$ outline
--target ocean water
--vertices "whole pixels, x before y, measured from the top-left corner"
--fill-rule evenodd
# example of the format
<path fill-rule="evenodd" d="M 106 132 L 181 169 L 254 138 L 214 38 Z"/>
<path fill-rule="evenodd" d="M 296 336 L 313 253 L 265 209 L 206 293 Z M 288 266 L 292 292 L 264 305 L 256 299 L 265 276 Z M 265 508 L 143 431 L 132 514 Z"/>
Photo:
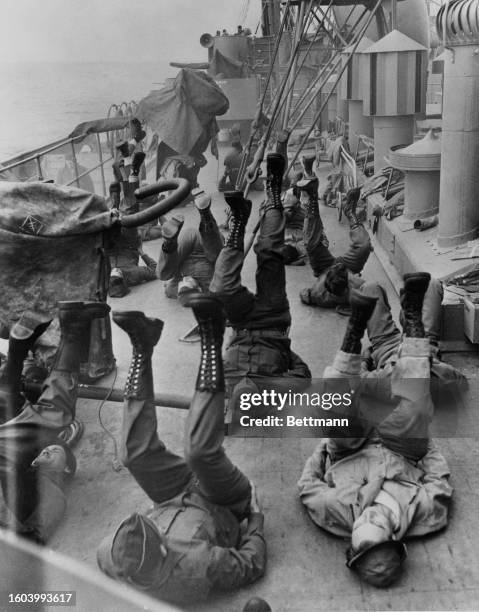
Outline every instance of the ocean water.
<path fill-rule="evenodd" d="M 177 69 L 171 68 L 166 60 L 161 63 L 0 63 L 0 129 L 0 163 L 14 155 L 67 136 L 77 124 L 84 121 L 106 117 L 111 104 L 119 104 L 123 102 L 138 101 L 167 78 L 176 75 Z"/>

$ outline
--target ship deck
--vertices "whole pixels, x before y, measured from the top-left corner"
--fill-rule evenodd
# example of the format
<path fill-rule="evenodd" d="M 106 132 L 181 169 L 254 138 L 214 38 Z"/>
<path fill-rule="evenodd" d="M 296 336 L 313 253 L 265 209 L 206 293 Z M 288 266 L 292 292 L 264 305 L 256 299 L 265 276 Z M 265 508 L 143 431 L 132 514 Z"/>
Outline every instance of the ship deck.
<path fill-rule="evenodd" d="M 201 612 L 238 612 L 251 596 L 260 596 L 267 600 L 274 611 L 307 612 L 325 610 L 471 610 L 479 608 L 479 534 L 474 519 L 479 504 L 478 437 L 442 439 L 438 442 L 450 464 L 455 494 L 449 527 L 442 533 L 410 542 L 406 570 L 399 583 L 390 589 L 378 590 L 362 583 L 345 565 L 346 542 L 318 529 L 310 520 L 298 499 L 296 483 L 305 461 L 315 447 L 314 439 L 294 439 L 226 438 L 225 446 L 229 455 L 256 484 L 265 515 L 265 527 L 268 546 L 268 565 L 265 577 L 250 587 L 212 597 L 207 603 L 189 608 Z M 115 471 L 113 442 L 100 425 L 99 418 L 118 440 L 121 426 L 121 403 L 79 400 L 77 412 L 85 424 L 85 433 L 77 448 L 78 470 L 69 493 L 67 516 L 50 543 L 52 548 L 96 568 L 96 551 L 99 541 L 130 513 L 148 507 L 149 501 L 125 468 Z M 199 360 L 199 344 L 183 344 L 177 339 L 193 325 L 192 313 L 164 295 L 160 280 L 135 288 L 125 298 L 109 300 L 113 310 L 142 309 L 149 315 L 165 320 L 164 332 L 154 355 L 155 388 L 157 392 L 192 394 Z M 309 364 L 314 376 L 320 376 L 339 344 L 347 320 L 334 312 L 303 306 L 298 296 L 300 289 L 312 282 L 312 271 L 306 266 L 287 268 L 288 291 L 293 317 L 292 346 Z M 171 449 L 182 453 L 182 435 L 186 411 L 158 407 L 160 436 Z M 113 325 L 113 342 L 118 372 L 101 381 L 102 386 L 122 387 L 126 377 L 130 356 L 129 342 L 125 334 Z M 333 252 L 338 252 L 347 237 L 346 222 L 338 223 L 335 210 L 323 208 L 322 213 Z M 363 275 L 381 282 L 389 293 L 394 313 L 399 310 L 397 297 L 377 258 L 372 253 Z M 454 354 L 446 356 L 473 377 L 477 362 L 475 355 Z M 203 187 L 216 183 L 217 163 L 211 159 L 199 175 Z M 477 395 L 472 388 L 467 398 L 464 417 L 467 422 L 477 420 Z M 247 285 L 253 286 L 255 262 L 251 252 L 245 263 L 244 278 Z M 197 211 L 191 205 L 180 209 L 188 224 L 198 223 Z M 222 221 L 224 204 L 221 194 L 214 193 L 213 211 Z M 153 258 L 158 256 L 159 241 L 145 243 L 144 248 Z M 261 194 L 252 192 L 257 212 Z M 325 164 L 320 174 L 328 170 Z"/>

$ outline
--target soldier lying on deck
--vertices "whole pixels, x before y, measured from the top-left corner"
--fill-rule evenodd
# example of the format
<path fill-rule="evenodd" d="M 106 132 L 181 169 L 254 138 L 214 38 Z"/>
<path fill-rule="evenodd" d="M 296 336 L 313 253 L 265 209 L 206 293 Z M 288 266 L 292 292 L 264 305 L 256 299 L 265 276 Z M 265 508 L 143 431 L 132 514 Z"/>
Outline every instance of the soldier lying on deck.
<path fill-rule="evenodd" d="M 404 331 L 405 336 L 391 374 L 391 387 L 397 402 L 391 413 L 382 415 L 374 427 L 366 408 L 362 415 L 356 402 L 349 412 L 349 433 L 332 430 L 331 437 L 322 441 L 306 464 L 299 483 L 300 496 L 313 521 L 326 530 L 336 535 L 351 537 L 347 565 L 358 573 L 361 579 L 377 587 L 386 587 L 400 576 L 403 562 L 406 557 L 405 537 L 424 535 L 446 527 L 452 489 L 449 483 L 449 471 L 446 461 L 429 438 L 429 426 L 434 410 L 430 394 L 430 347 L 421 318 L 423 300 L 428 281 L 427 275 L 417 274 L 406 277 L 403 297 Z M 343 343 L 332 364 L 324 373 L 325 379 L 342 379 L 347 385 L 361 373 L 361 340 L 377 300 L 354 290 L 350 293 L 352 312 Z"/>
<path fill-rule="evenodd" d="M 167 297 L 176 298 L 188 292 L 208 291 L 211 280 L 213 276 L 215 262 L 223 246 L 223 239 L 211 210 L 211 197 L 201 192 L 195 196 L 194 203 L 200 215 L 200 223 L 198 229 L 191 228 L 181 231 L 184 223 L 184 217 L 177 214 L 163 224 L 163 241 L 156 270 L 158 278 L 165 281 L 165 292 Z"/>
<path fill-rule="evenodd" d="M 108 304 L 97 302 L 59 302 L 59 314 L 61 341 L 52 370 L 44 384 L 41 396 L 35 404 L 28 402 L 19 410 L 19 384 L 24 360 L 38 337 L 46 330 L 50 321 L 36 317 L 33 313 L 25 313 L 10 332 L 8 361 L 2 377 L 0 394 L 3 422 L 0 426 L 0 480 L 4 501 L 10 513 L 2 518 L 2 523 L 34 541 L 46 543 L 62 518 L 66 508 L 65 488 L 75 472 L 76 466 L 75 458 L 68 444 L 59 439 L 59 434 L 67 428 L 72 428 L 69 444 L 75 443 L 83 430 L 74 427 L 78 377 L 84 339 L 89 336 L 92 319 L 105 316 L 109 310 Z"/>
<path fill-rule="evenodd" d="M 184 459 L 166 449 L 158 436 L 151 361 L 153 350 L 160 337 L 163 325 L 162 321 L 148 318 L 141 312 L 116 312 L 112 318 L 130 337 L 133 347 L 133 358 L 126 386 L 123 419 L 124 463 L 154 504 L 145 514 L 135 513 L 121 523 L 115 533 L 104 541 L 98 552 L 98 564 L 105 573 L 162 599 L 173 602 L 197 602 L 207 597 L 211 589 L 230 590 L 253 582 L 264 574 L 266 559 L 266 547 L 263 535 L 263 518 L 250 481 L 227 457 L 223 448 L 224 380 L 221 352 L 224 329 L 224 319 L 221 302 L 214 297 L 194 293 L 189 300 L 200 328 L 202 353 L 196 388 L 186 422 Z M 246 529 L 240 530 L 243 520 L 247 521 Z"/>
<path fill-rule="evenodd" d="M 225 373 L 227 385 L 227 397 L 231 396 L 236 385 L 236 393 L 246 379 L 257 381 L 265 377 L 274 377 L 276 382 L 283 377 L 289 388 L 295 381 L 302 385 L 311 378 L 310 370 L 301 358 L 291 350 L 289 332 L 291 317 L 286 290 L 285 265 L 283 257 L 285 222 L 281 197 L 282 179 L 285 167 L 284 157 L 279 154 L 269 154 L 267 158 L 266 200 L 262 206 L 259 237 L 254 248 L 257 256 L 256 289 L 255 295 L 241 284 L 241 275 L 244 259 L 244 236 L 252 205 L 249 200 L 245 200 L 241 191 L 226 192 L 225 199 L 232 211 L 232 221 L 227 241 L 217 260 L 210 291 L 222 300 L 229 323 L 233 329 L 233 335 L 225 351 Z"/>
<path fill-rule="evenodd" d="M 111 270 L 109 288 L 110 297 L 123 297 L 129 293 L 129 288 L 156 279 L 156 261 L 143 251 L 141 234 L 139 229 L 135 227 L 127 227 L 121 226 L 110 238 L 108 249 Z M 139 174 L 145 155 L 141 152 L 135 152 L 133 156 L 132 165 L 119 167 L 114 163 L 114 173 L 117 181 L 110 186 L 110 194 L 113 208 L 118 208 L 123 215 L 137 213 L 141 206 L 134 194 L 135 190 L 139 184 Z M 128 152 L 128 143 L 123 143 L 126 148 L 125 154 Z M 139 265 L 140 259 L 144 262 L 145 266 Z M 120 197 L 123 190 L 123 198 Z"/>
<path fill-rule="evenodd" d="M 366 295 L 376 297 L 377 301 L 373 312 L 367 323 L 367 332 L 370 343 L 370 347 L 363 353 L 362 369 L 363 385 L 363 392 L 373 395 L 385 397 L 390 395 L 391 374 L 397 361 L 402 339 L 401 333 L 393 320 L 386 292 L 379 284 L 372 282 L 365 282 L 359 286 L 360 292 Z M 424 282 L 429 282 L 422 304 L 422 320 L 431 351 L 431 379 L 434 384 L 431 391 L 434 399 L 436 389 L 441 395 L 447 390 L 454 394 L 464 389 L 467 383 L 464 375 L 451 365 L 441 361 L 438 347 L 441 329 L 441 310 L 444 291 L 441 281 L 435 279 L 431 279 L 429 274 L 423 273 Z M 405 318 L 404 309 L 400 318 Z"/>
<path fill-rule="evenodd" d="M 359 279 L 358 275 L 364 267 L 372 250 L 368 233 L 358 219 L 356 215 L 356 208 L 360 195 L 360 190 L 356 188 L 349 191 L 346 197 L 346 202 L 343 211 L 350 224 L 350 244 L 348 250 L 343 254 L 337 257 L 333 256 L 329 250 L 329 244 L 320 215 L 318 201 L 318 178 L 310 178 L 299 182 L 300 196 L 301 203 L 306 207 L 306 217 L 304 227 L 304 240 L 311 267 L 317 280 L 312 286 L 301 291 L 300 296 L 302 302 L 308 305 L 319 306 L 325 308 L 330 308 L 349 305 L 349 289 L 357 285 Z"/>

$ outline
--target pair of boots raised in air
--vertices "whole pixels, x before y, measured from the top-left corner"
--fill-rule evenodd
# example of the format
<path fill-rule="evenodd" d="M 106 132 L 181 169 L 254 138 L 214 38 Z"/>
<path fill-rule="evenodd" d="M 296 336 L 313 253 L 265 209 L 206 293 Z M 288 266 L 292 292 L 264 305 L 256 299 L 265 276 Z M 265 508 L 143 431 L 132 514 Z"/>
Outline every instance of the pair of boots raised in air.
<path fill-rule="evenodd" d="M 210 292 L 222 300 L 229 326 L 234 330 L 224 352 L 224 363 L 228 397 L 239 394 L 243 386 L 261 385 L 265 378 L 273 378 L 276 386 L 283 378 L 286 385 L 298 384 L 311 377 L 310 369 L 299 356 L 292 351 L 289 330 L 291 323 L 291 315 L 287 296 L 284 251 L 285 218 L 281 197 L 282 181 L 286 165 L 285 157 L 277 153 L 267 155 L 266 164 L 265 199 L 260 209 L 259 232 L 254 248 L 256 259 L 255 292 L 243 285 L 241 275 L 244 263 L 245 233 L 252 207 L 251 202 L 244 198 L 242 191 L 225 192 L 225 200 L 231 211 L 230 232 L 216 262 L 214 275 L 210 285 Z"/>
<path fill-rule="evenodd" d="M 396 403 L 389 412 L 385 405 L 377 419 L 372 415 L 369 401 L 362 404 L 356 393 L 352 406 L 348 408 L 349 426 L 345 432 L 332 427 L 327 438 L 323 439 L 306 464 L 298 484 L 301 498 L 314 522 L 334 535 L 351 538 L 346 564 L 358 573 L 361 579 L 379 587 L 386 587 L 400 577 L 406 554 L 403 538 L 423 535 L 442 529 L 447 523 L 452 489 L 449 484 L 449 471 L 446 461 L 430 440 L 429 429 L 434 410 L 430 392 L 431 351 L 422 320 L 423 302 L 430 278 L 428 273 L 405 275 L 405 284 L 401 299 L 404 333 L 400 350 L 391 375 L 391 391 Z M 334 378 L 349 391 L 353 380 L 358 381 L 361 371 L 361 342 L 369 321 L 376 307 L 377 297 L 353 289 L 350 302 L 352 311 L 343 342 L 331 365 L 325 370 L 324 378 L 331 383 Z"/>
<path fill-rule="evenodd" d="M 194 204 L 200 215 L 200 222 L 198 228 L 183 228 L 184 216 L 176 214 L 162 224 L 163 241 L 159 256 L 157 268 L 157 276 L 165 282 L 165 295 L 170 298 L 179 298 L 180 302 L 185 301 L 188 293 L 198 291 L 207 292 L 214 272 L 215 263 L 222 248 L 224 242 L 211 209 L 211 196 L 197 189 L 198 193 L 194 194 Z"/>
<path fill-rule="evenodd" d="M 336 257 L 329 251 L 329 244 L 319 210 L 318 191 L 319 184 L 317 176 L 310 176 L 298 182 L 297 186 L 300 191 L 300 201 L 307 211 L 304 224 L 304 242 L 311 268 L 316 279 L 313 285 L 301 291 L 300 298 L 304 304 L 328 308 L 349 306 L 349 290 L 355 287 L 358 279 L 356 275 L 360 273 L 364 267 L 372 250 L 369 235 L 357 216 L 356 210 L 360 195 L 360 188 L 353 188 L 347 194 L 343 211 L 350 224 L 349 241 L 348 247 L 343 253 Z"/>
<path fill-rule="evenodd" d="M 213 296 L 198 293 L 190 294 L 188 304 L 193 310 L 201 335 L 201 360 L 194 394 L 185 423 L 184 458 L 169 451 L 159 438 L 153 387 L 152 360 L 153 350 L 162 333 L 163 321 L 148 318 L 141 312 L 113 312 L 113 319 L 130 337 L 133 348 L 133 356 L 126 384 L 122 431 L 124 464 L 155 505 L 144 513 L 134 513 L 123 521 L 111 536 L 107 537 L 98 550 L 98 566 L 112 578 L 125 581 L 163 600 L 179 603 L 191 603 L 205 599 L 212 590 L 230 590 L 249 584 L 263 575 L 266 561 L 266 546 L 263 533 L 263 518 L 251 482 L 230 460 L 223 449 L 225 386 L 221 353 L 225 323 L 222 303 Z"/>

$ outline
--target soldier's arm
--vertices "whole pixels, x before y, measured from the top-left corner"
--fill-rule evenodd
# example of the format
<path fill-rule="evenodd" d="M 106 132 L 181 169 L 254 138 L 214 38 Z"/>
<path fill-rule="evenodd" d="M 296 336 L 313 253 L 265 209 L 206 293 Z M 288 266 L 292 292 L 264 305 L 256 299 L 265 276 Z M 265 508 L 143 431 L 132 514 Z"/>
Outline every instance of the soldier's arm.
<path fill-rule="evenodd" d="M 264 517 L 262 513 L 256 512 L 249 515 L 247 528 L 241 539 L 238 548 L 231 548 L 213 547 L 211 551 L 207 574 L 212 587 L 223 590 L 231 590 L 254 582 L 264 574 L 266 563 L 266 544 L 263 532 Z"/>

